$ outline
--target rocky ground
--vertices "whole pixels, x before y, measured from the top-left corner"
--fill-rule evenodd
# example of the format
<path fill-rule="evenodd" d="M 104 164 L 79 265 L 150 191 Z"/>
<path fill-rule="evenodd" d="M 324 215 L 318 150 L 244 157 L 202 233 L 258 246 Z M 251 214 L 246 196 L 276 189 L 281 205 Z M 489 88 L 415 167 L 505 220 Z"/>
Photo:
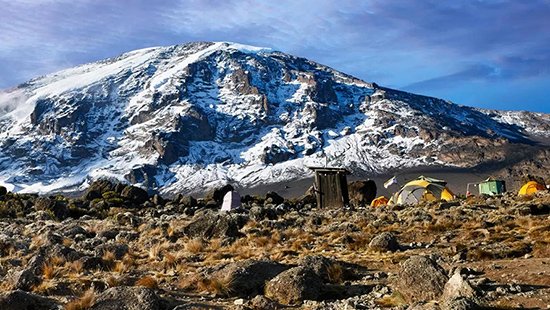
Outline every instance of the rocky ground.
<path fill-rule="evenodd" d="M 225 188 L 212 191 L 203 200 L 181 195 L 168 201 L 158 196 L 151 197 L 138 188 L 101 181 L 93 184 L 81 198 L 45 197 L 7 193 L 0 187 L 0 309 L 282 309 L 524 309 L 550 309 L 550 192 L 540 192 L 531 197 L 518 197 L 512 194 L 496 197 L 472 197 L 451 202 L 435 202 L 414 206 L 389 206 L 377 208 L 355 206 L 345 210 L 319 210 L 310 196 L 289 200 L 271 192 L 264 196 L 244 196 L 242 209 L 230 213 L 218 212 Z"/>

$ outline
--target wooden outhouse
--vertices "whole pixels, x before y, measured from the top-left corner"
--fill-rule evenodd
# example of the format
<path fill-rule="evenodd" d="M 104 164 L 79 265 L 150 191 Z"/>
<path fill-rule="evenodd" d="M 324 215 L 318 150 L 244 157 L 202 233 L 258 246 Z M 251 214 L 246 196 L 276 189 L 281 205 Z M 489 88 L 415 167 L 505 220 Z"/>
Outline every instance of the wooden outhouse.
<path fill-rule="evenodd" d="M 317 202 L 317 206 L 320 208 L 341 208 L 347 206 L 349 203 L 349 198 L 347 182 L 347 176 L 350 172 L 343 168 L 317 167 L 309 167 L 315 172 L 314 186 Z"/>

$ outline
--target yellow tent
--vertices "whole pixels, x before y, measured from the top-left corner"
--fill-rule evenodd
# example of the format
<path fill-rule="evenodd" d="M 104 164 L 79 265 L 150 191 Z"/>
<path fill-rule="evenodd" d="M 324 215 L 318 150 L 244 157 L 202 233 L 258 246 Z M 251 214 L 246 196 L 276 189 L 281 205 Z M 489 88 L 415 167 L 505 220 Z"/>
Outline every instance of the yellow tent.
<path fill-rule="evenodd" d="M 419 179 L 406 183 L 391 199 L 389 204 L 415 204 L 424 201 L 444 200 L 449 201 L 454 199 L 454 194 L 444 185 L 447 183 L 441 180 L 432 179 L 424 177 L 420 177 Z"/>
<path fill-rule="evenodd" d="M 522 186 L 518 193 L 518 195 L 532 195 L 538 191 L 547 189 L 545 187 L 545 186 L 535 181 L 529 181 Z"/>
<path fill-rule="evenodd" d="M 377 207 L 387 205 L 389 200 L 384 196 L 379 196 L 371 202 L 371 207 Z"/>

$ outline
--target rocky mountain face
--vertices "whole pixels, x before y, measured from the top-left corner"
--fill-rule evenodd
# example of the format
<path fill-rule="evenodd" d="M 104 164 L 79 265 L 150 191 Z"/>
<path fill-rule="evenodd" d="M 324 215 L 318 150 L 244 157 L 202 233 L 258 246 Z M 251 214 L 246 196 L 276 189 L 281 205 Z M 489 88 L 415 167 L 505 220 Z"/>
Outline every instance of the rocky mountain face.
<path fill-rule="evenodd" d="M 538 143 L 550 136 L 550 115 L 538 113 L 490 111 L 461 106 L 443 100 L 397 91 L 366 82 L 306 59 L 266 49 L 225 42 L 198 42 L 174 46 L 150 48 L 127 53 L 118 57 L 80 66 L 35 79 L 0 94 L 0 183 L 17 192 L 45 192 L 86 187 L 92 179 L 109 178 L 124 181 L 166 194 L 198 191 L 225 183 L 253 186 L 302 178 L 311 175 L 307 166 L 332 165 L 344 166 L 355 172 L 378 173 L 415 166 L 432 165 L 471 167 L 513 159 L 518 162 L 538 152 Z"/>

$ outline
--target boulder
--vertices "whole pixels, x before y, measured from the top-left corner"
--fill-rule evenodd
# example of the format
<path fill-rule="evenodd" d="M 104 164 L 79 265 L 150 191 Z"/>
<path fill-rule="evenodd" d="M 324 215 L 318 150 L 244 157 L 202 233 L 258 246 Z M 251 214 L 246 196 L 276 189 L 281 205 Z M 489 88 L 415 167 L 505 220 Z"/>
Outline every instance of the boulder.
<path fill-rule="evenodd" d="M 211 275 L 212 278 L 223 278 L 229 280 L 230 285 L 229 296 L 248 298 L 263 293 L 265 283 L 288 268 L 276 262 L 268 260 L 245 260 L 229 264 Z"/>
<path fill-rule="evenodd" d="M 317 300 L 320 296 L 321 290 L 323 285 L 322 280 L 314 271 L 306 267 L 298 266 L 300 267 L 295 267 L 281 273 L 267 283 L 265 289 L 265 294 L 266 296 L 283 304 L 290 305 L 299 304 L 305 300 Z"/>
<path fill-rule="evenodd" d="M 399 250 L 400 246 L 396 237 L 392 233 L 388 232 L 383 232 L 372 239 L 369 244 L 369 249 L 374 251 L 381 252 L 394 252 Z"/>
<path fill-rule="evenodd" d="M 460 297 L 474 298 L 476 295 L 476 291 L 464 277 L 459 272 L 455 272 L 454 274 L 445 285 L 441 299 L 444 301 L 451 300 Z"/>
<path fill-rule="evenodd" d="M 249 213 L 250 218 L 258 222 L 265 219 L 274 220 L 278 218 L 277 213 L 273 208 L 257 206 L 254 206 L 250 208 Z"/>
<path fill-rule="evenodd" d="M 355 205 L 362 206 L 369 205 L 376 197 L 377 192 L 377 188 L 376 183 L 372 180 L 367 180 L 365 181 L 356 181 L 349 183 L 348 187 L 350 202 Z"/>
<path fill-rule="evenodd" d="M 4 292 L 0 293 L 0 309 L 5 310 L 50 310 L 59 309 L 59 307 L 54 300 L 47 298 L 31 293 L 26 292 L 19 290 Z"/>
<path fill-rule="evenodd" d="M 219 205 L 223 202 L 223 198 L 227 192 L 235 190 L 233 186 L 229 184 L 228 184 L 219 188 L 215 188 L 215 189 L 209 191 L 205 196 L 205 201 L 213 200 L 214 201 Z"/>
<path fill-rule="evenodd" d="M 191 222 L 183 230 L 186 235 L 193 238 L 199 238 L 210 239 L 215 237 L 226 238 L 233 238 L 241 236 L 240 229 L 247 222 L 237 214 L 220 213 L 211 211 L 204 211 L 206 212 L 196 213 Z"/>
<path fill-rule="evenodd" d="M 442 295 L 444 287 L 448 280 L 445 270 L 434 261 L 426 256 L 413 256 L 402 263 L 397 280 L 398 281 L 397 285 L 399 290 L 408 302 L 437 300 Z"/>
<path fill-rule="evenodd" d="M 117 310 L 121 309 L 128 310 L 158 310 L 162 309 L 162 305 L 161 300 L 152 289 L 141 287 L 120 286 L 108 289 L 100 294 L 96 299 L 90 310 Z"/>
<path fill-rule="evenodd" d="M 132 186 L 127 186 L 122 190 L 121 195 L 122 197 L 127 199 L 131 201 L 136 204 L 141 204 L 147 201 L 149 198 L 148 192 L 138 187 Z"/>
<path fill-rule="evenodd" d="M 90 185 L 83 196 L 84 199 L 90 201 L 97 198 L 101 198 L 103 193 L 110 191 L 114 191 L 116 185 L 111 182 L 107 180 L 96 180 Z"/>
<path fill-rule="evenodd" d="M 266 193 L 266 195 L 265 202 L 268 203 L 278 205 L 283 203 L 284 202 L 284 198 L 276 193 L 277 192 L 270 191 Z"/>
<path fill-rule="evenodd" d="M 250 301 L 248 306 L 253 310 L 277 310 L 282 308 L 280 304 L 262 295 L 258 295 L 253 298 Z"/>
<path fill-rule="evenodd" d="M 32 287 L 38 284 L 42 281 L 40 277 L 34 273 L 31 269 L 25 269 L 14 272 L 8 276 L 8 281 L 14 289 L 26 291 L 31 291 Z"/>
<path fill-rule="evenodd" d="M 335 264 L 334 261 L 326 257 L 319 255 L 313 256 L 307 256 L 300 260 L 299 265 L 306 267 L 310 269 L 314 272 L 325 282 L 333 282 L 332 276 L 329 273 L 329 268 Z"/>

